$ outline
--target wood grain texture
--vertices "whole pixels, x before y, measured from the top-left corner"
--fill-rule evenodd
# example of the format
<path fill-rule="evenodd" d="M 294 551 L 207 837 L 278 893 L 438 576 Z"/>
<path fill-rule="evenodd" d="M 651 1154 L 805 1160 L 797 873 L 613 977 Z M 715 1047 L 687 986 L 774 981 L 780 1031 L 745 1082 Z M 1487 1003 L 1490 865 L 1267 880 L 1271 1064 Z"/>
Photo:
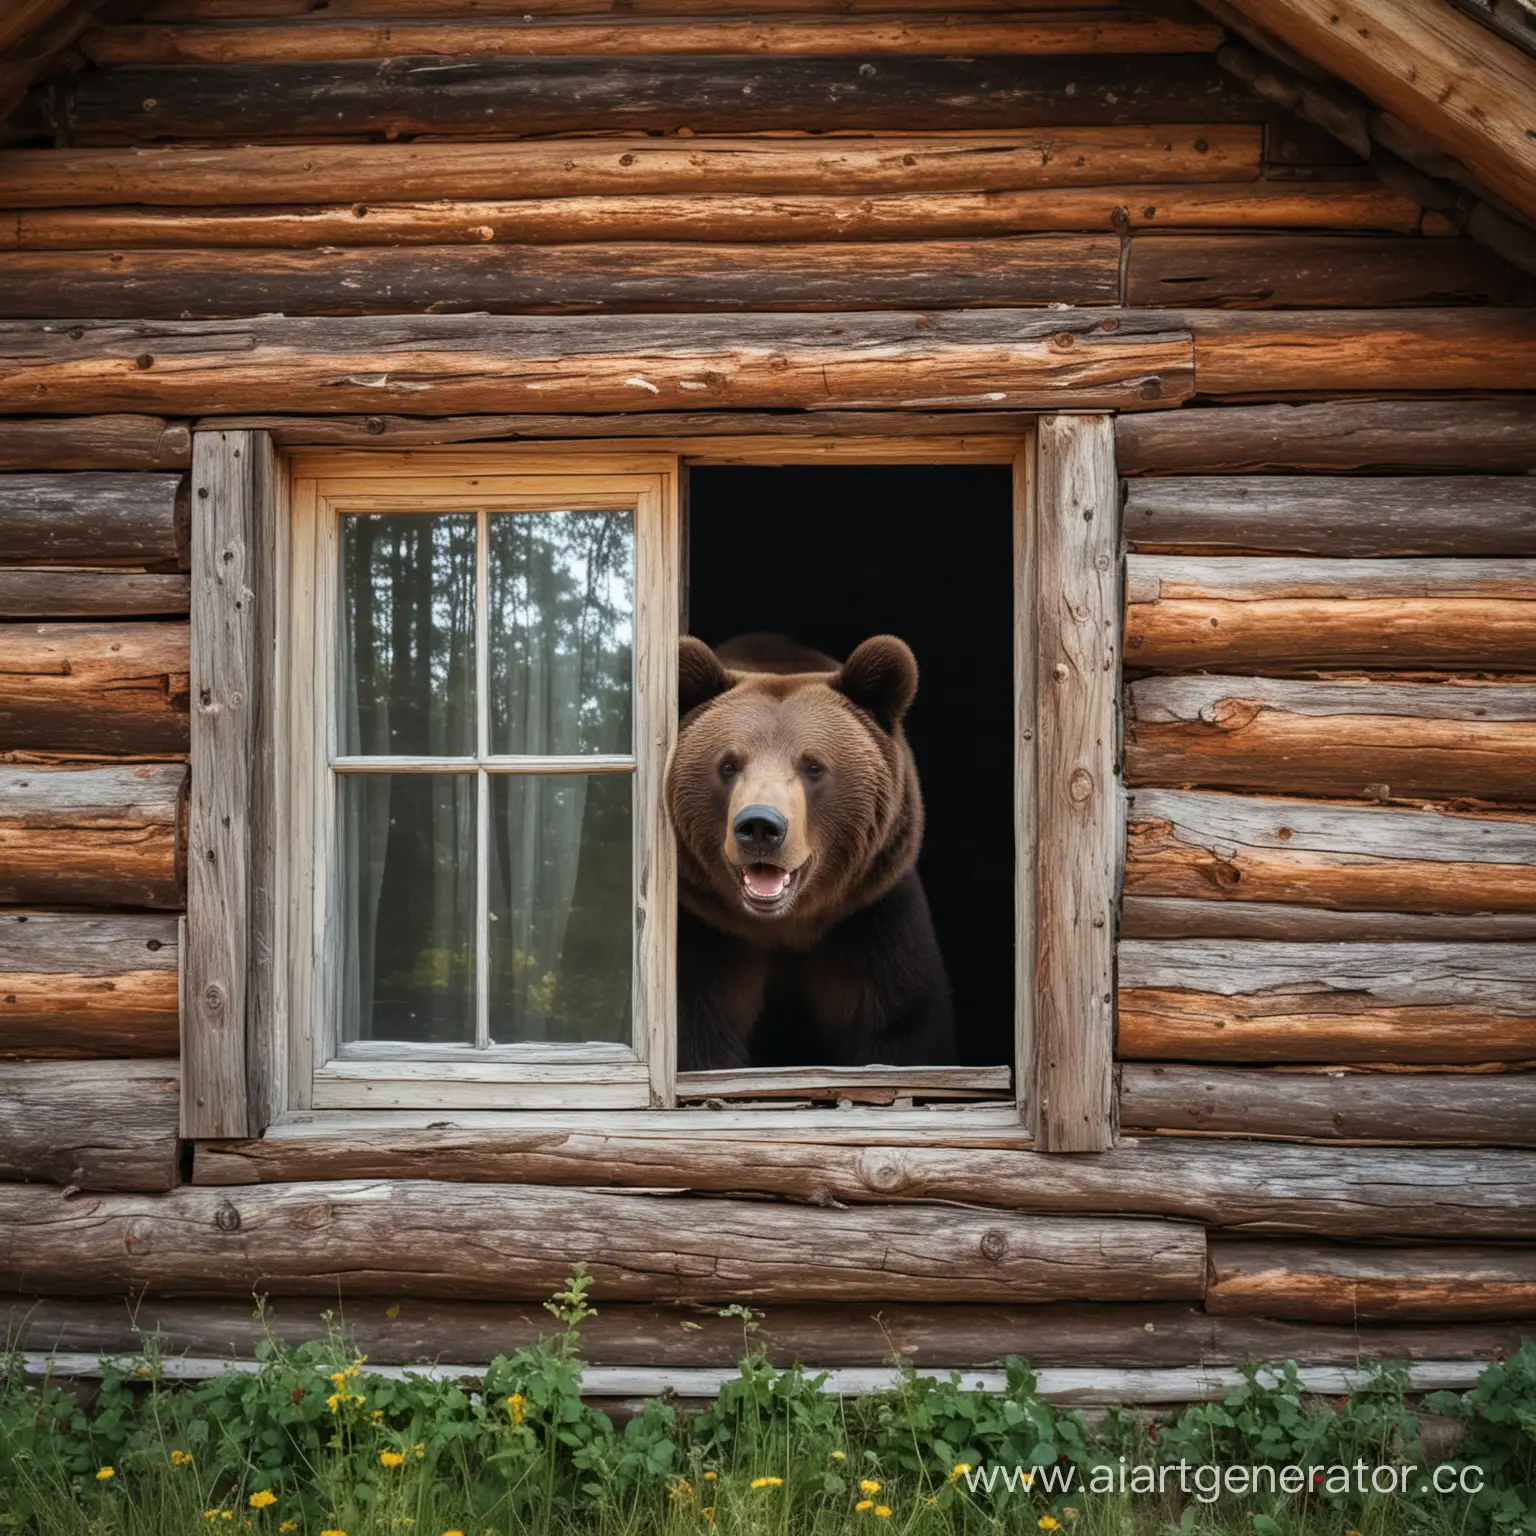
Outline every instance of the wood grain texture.
<path fill-rule="evenodd" d="M 1113 186 L 1126 183 L 1252 183 L 1260 174 L 1262 129 L 1254 124 L 1087 125 L 948 137 L 896 132 L 869 138 L 609 138 L 484 142 L 443 142 L 0 150 L 0 205 L 18 209 L 123 205 L 209 206 L 384 203 L 619 196 L 972 193 Z"/>
<path fill-rule="evenodd" d="M 1117 853 L 1116 689 L 1118 513 L 1112 423 L 1108 417 L 1045 417 L 1038 426 L 1035 492 L 1036 522 L 1036 814 L 1034 1080 L 1029 1112 L 1037 1144 L 1045 1151 L 1097 1151 L 1112 1144 L 1113 932 Z"/>
<path fill-rule="evenodd" d="M 184 422 L 169 421 L 156 416 L 118 415 L 57 420 L 48 418 L 0 418 L 0 470 L 82 471 L 87 470 L 180 470 L 190 466 L 190 435 Z"/>
<path fill-rule="evenodd" d="M 39 1180 L 83 1190 L 165 1191 L 178 1181 L 177 1076 L 175 1064 L 126 1061 L 7 1063 L 0 1075 L 0 1179 Z M 58 1192 L 36 1190 L 55 1204 L 63 1203 Z"/>
<path fill-rule="evenodd" d="M 1536 946 L 1518 944 L 1268 943 L 1227 940 L 1121 941 L 1118 950 L 1118 1054 L 1126 1059 L 1351 1063 L 1469 1064 L 1536 1061 Z"/>
<path fill-rule="evenodd" d="M 1536 1081 L 1528 1074 L 1457 1074 L 1369 1072 L 1306 1072 L 1127 1063 L 1120 1070 L 1120 1114 L 1127 1129 L 1253 1137 L 1308 1142 L 1390 1143 L 1405 1146 L 1439 1143 L 1460 1146 L 1526 1146 L 1532 1144 Z M 1312 1156 L 1319 1148 L 1296 1148 L 1298 1156 Z M 1446 1226 L 1445 1237 L 1466 1236 Z"/>
<path fill-rule="evenodd" d="M 104 472 L 0 473 L 0 560 L 35 564 L 120 565 L 168 569 L 186 568 L 189 537 L 185 479 L 180 474 Z"/>
<path fill-rule="evenodd" d="M 102 1294 L 137 1285 L 204 1294 L 241 1294 L 256 1288 L 315 1294 L 374 1295 L 531 1301 L 550 1292 L 578 1258 L 586 1261 L 599 1292 L 616 1300 L 900 1301 L 1191 1299 L 1204 1291 L 1205 1233 L 1189 1223 L 1057 1218 L 918 1207 L 876 1211 L 823 1211 L 750 1202 L 701 1201 L 508 1185 L 450 1185 L 428 1181 L 338 1182 L 215 1190 L 186 1186 L 160 1197 L 110 1196 L 63 1201 L 51 1190 L 0 1187 L 0 1279 L 10 1288 L 38 1286 L 63 1294 Z"/>
<path fill-rule="evenodd" d="M 1329 683 L 1246 677 L 1159 677 L 1134 682 L 1128 690 L 1125 769 L 1128 782 L 1141 785 L 1193 786 L 1377 800 L 1468 798 L 1493 802 L 1531 802 L 1529 761 L 1536 744 L 1536 692 L 1523 686 L 1370 682 Z"/>
<path fill-rule="evenodd" d="M 182 574 L 153 574 L 115 569 L 97 570 L 51 567 L 0 567 L 0 618 L 29 618 L 48 619 L 186 615 L 190 603 L 188 578 Z"/>
<path fill-rule="evenodd" d="M 1249 474 L 1140 478 L 1127 485 L 1125 533 L 1133 547 L 1172 547 L 1227 552 L 1249 551 L 1333 557 L 1408 556 L 1528 556 L 1536 554 L 1536 475 L 1384 476 L 1370 478 Z"/>
<path fill-rule="evenodd" d="M 1471 400 L 1371 400 L 1242 406 L 1203 410 L 1188 409 L 1165 416 L 1117 416 L 1117 459 L 1122 473 L 1135 475 L 1244 474 L 1281 471 L 1474 472 L 1481 474 L 1526 474 L 1536 467 L 1536 398 L 1527 395 Z"/>
<path fill-rule="evenodd" d="M 762 409 L 961 408 L 1157 408 L 1175 404 L 1191 392 L 1189 335 L 1166 317 L 1100 313 L 1088 310 L 1029 317 L 1008 313 L 829 316 L 472 317 L 438 316 L 313 319 L 273 316 L 237 321 L 128 322 L 74 325 L 75 338 L 41 322 L 0 322 L 0 410 L 47 406 L 54 411 L 117 409 L 177 401 L 209 415 L 268 411 L 350 413 L 390 409 L 409 416 L 536 409 L 581 411 Z"/>
<path fill-rule="evenodd" d="M 325 12 L 328 18 L 436 17 L 594 15 L 634 16 L 749 15 L 759 11 L 755 0 L 517 0 L 510 11 L 507 0 L 330 0 Z M 146 23 L 227 21 L 310 16 L 314 0 L 153 0 L 136 18 Z M 775 0 L 774 13 L 843 14 L 925 12 L 933 10 L 933 0 L 838 0 L 830 7 L 826 0 Z M 966 11 L 1003 12 L 1060 11 L 1062 0 L 966 0 Z M 1073 0 L 1073 10 L 1090 10 L 1117 5 L 1122 0 Z"/>
<path fill-rule="evenodd" d="M 1130 895 L 1123 897 L 1119 932 L 1122 938 L 1157 939 L 1210 938 L 1277 940 L 1295 942 L 1375 941 L 1472 942 L 1536 940 L 1536 913 L 1506 913 L 1445 914 L 1441 913 L 1343 910 L 1270 902 Z"/>
<path fill-rule="evenodd" d="M 1536 1251 L 1458 1246 L 1385 1251 L 1368 1249 L 1216 1240 L 1211 1245 L 1212 1276 L 1205 1307 L 1214 1315 L 1246 1314 L 1321 1321 L 1512 1319 L 1536 1315 Z"/>
<path fill-rule="evenodd" d="M 998 239 L 747 245 L 647 241 L 549 245 L 489 244 L 335 250 L 0 252 L 0 311 L 12 318 L 46 318 L 57 311 L 61 286 L 81 313 L 157 318 L 239 316 L 252 314 L 489 313 L 627 313 L 656 311 L 909 309 L 1115 303 L 1119 287 L 1119 240 L 1113 235 L 1043 234 Z"/>

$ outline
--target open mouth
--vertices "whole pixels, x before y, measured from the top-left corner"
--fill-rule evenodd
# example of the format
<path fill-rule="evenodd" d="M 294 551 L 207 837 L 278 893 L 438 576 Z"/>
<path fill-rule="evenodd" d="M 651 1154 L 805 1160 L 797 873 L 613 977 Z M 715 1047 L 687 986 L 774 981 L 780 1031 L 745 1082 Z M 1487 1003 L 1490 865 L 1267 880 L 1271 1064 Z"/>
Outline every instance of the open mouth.
<path fill-rule="evenodd" d="M 798 872 L 765 862 L 744 865 L 739 870 L 743 897 L 751 908 L 762 911 L 771 911 L 786 905 L 793 891 Z"/>

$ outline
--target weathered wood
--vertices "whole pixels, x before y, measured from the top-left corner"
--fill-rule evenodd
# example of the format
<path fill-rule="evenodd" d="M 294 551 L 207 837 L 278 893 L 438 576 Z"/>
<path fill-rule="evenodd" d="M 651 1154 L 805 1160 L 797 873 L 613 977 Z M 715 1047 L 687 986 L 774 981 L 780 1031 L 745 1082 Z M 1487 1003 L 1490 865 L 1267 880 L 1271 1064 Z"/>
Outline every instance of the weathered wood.
<path fill-rule="evenodd" d="M 1277 1138 L 1294 1141 L 1345 1141 L 1375 1143 L 1527 1146 L 1536 1140 L 1536 1081 L 1527 1074 L 1471 1074 L 1256 1070 L 1127 1063 L 1120 1070 L 1120 1114 L 1127 1129 Z M 1446 1224 L 1440 1235 L 1447 1237 L 1473 1235 Z M 1299 1157 L 1321 1152 L 1322 1148 L 1295 1148 Z"/>
<path fill-rule="evenodd" d="M 1526 304 L 1536 299 L 1536 280 L 1476 241 L 1342 235 L 1244 234 L 1213 237 L 1147 236 L 1130 242 L 1126 303 L 1140 306 L 1215 305 L 1239 308 L 1379 307 L 1444 304 Z"/>
<path fill-rule="evenodd" d="M 174 1064 L 126 1061 L 7 1063 L 0 1073 L 0 1179 L 45 1181 L 81 1189 L 127 1191 L 165 1191 L 176 1185 L 178 1164 L 177 1115 L 177 1073 Z"/>
<path fill-rule="evenodd" d="M 617 313 L 663 311 L 965 308 L 973 306 L 1115 303 L 1119 286 L 1119 239 L 1112 235 L 1043 234 L 989 240 L 747 245 L 641 242 L 550 245 L 453 245 L 352 250 L 0 252 L 0 311 L 10 317 L 45 318 L 57 312 L 61 288 L 81 313 L 159 318 L 284 314 L 455 313 Z"/>
<path fill-rule="evenodd" d="M 63 1200 L 51 1191 L 0 1187 L 0 1279 L 11 1289 L 36 1286 L 63 1294 L 99 1294 L 133 1286 L 206 1294 L 243 1293 L 256 1287 L 304 1294 L 413 1296 L 534 1301 L 558 1287 L 574 1262 L 586 1261 L 599 1295 L 621 1300 L 872 1301 L 1171 1300 L 1197 1298 L 1204 1290 L 1205 1233 L 1191 1224 L 1093 1218 L 1055 1218 L 910 1206 L 895 1210 L 826 1211 L 751 1202 L 704 1201 L 538 1188 L 406 1181 L 394 1183 L 337 1182 L 214 1190 L 185 1186 L 157 1199 L 129 1195 Z M 175 1232 L 174 1241 L 126 1240 L 156 1229 Z M 473 1231 L 472 1245 L 454 1235 Z"/>
<path fill-rule="evenodd" d="M 1129 798 L 1125 891 L 1131 895 L 1207 898 L 1407 912 L 1536 914 L 1536 820 L 1448 814 L 1434 810 L 1358 806 L 1138 788 Z"/>
<path fill-rule="evenodd" d="M 189 534 L 184 476 L 173 474 L 71 472 L 0 474 L 0 560 L 11 562 L 186 567 Z"/>
<path fill-rule="evenodd" d="M 79 768 L 16 767 L 0 764 L 0 902 L 181 908 L 183 904 L 179 870 L 179 804 L 186 771 L 181 763 Z"/>
<path fill-rule="evenodd" d="M 1488 474 L 1525 474 L 1536 468 L 1536 397 L 1517 396 L 1474 400 L 1372 400 L 1245 406 L 1183 411 L 1168 416 L 1117 416 L 1117 458 L 1122 473 L 1137 475 L 1295 471 L 1470 471 Z M 1327 494 L 1327 487 L 1317 484 L 1316 494 Z"/>
<path fill-rule="evenodd" d="M 70 5 L 74 0 L 14 0 L 0 20 L 0 49 L 7 49 L 26 40 L 29 34 L 45 26 Z"/>
<path fill-rule="evenodd" d="M 822 16 L 787 19 L 730 18 L 610 18 L 357 21 L 309 20 L 302 24 L 214 25 L 127 24 L 93 29 L 80 39 L 80 50 L 97 65 L 278 64 L 409 57 L 478 58 L 701 55 L 771 57 L 932 55 L 969 56 L 1214 53 L 1225 37 L 1220 27 L 1190 16 L 1129 11 L 1047 16 L 961 13 L 910 14 L 897 19 Z"/>
<path fill-rule="evenodd" d="M 1323 556 L 1516 556 L 1536 554 L 1536 475 L 1414 476 L 1364 478 L 1262 475 L 1144 478 L 1129 483 L 1125 508 L 1125 532 L 1133 547 L 1207 548 L 1213 551 L 1254 551 Z"/>
<path fill-rule="evenodd" d="M 527 15 L 656 15 L 660 16 L 756 14 L 760 9 L 755 0 L 510 0 L 426 0 L 328 0 L 325 17 L 521 17 Z M 146 23 L 245 20 L 312 15 L 315 0 L 153 0 L 136 18 Z M 774 0 L 774 14 L 823 13 L 834 11 L 839 14 L 923 12 L 933 9 L 933 0 L 835 0 Z M 965 0 L 966 11 L 1024 12 L 1061 10 L 1061 0 Z M 1123 0 L 1073 0 L 1074 11 L 1118 5 Z"/>
<path fill-rule="evenodd" d="M 1119 930 L 1121 938 L 1152 939 L 1215 938 L 1277 940 L 1296 942 L 1376 941 L 1465 942 L 1536 940 L 1536 913 L 1443 914 L 1439 913 L 1352 911 L 1264 902 L 1127 895 L 1123 900 Z"/>
<path fill-rule="evenodd" d="M 189 580 L 184 574 L 152 574 L 114 570 L 86 570 L 52 567 L 0 567 L 0 618 L 61 618 L 163 616 L 186 614 L 189 609 Z"/>
<path fill-rule="evenodd" d="M 1128 690 L 1125 767 L 1128 783 L 1182 785 L 1380 800 L 1465 798 L 1506 802 L 1531 802 L 1533 796 L 1529 765 L 1536 746 L 1536 689 L 1478 684 L 1327 683 L 1244 677 L 1158 677 L 1137 681 Z"/>
<path fill-rule="evenodd" d="M 581 195 L 542 198 L 195 208 L 115 206 L 16 210 L 0 221 L 0 247 L 26 250 L 431 245 L 580 241 L 743 241 L 979 238 L 1045 232 L 1234 226 L 1416 230 L 1423 210 L 1376 183 L 1262 181 L 1210 184 L 922 191 L 637 194 Z M 956 139 L 952 155 L 962 159 L 972 139 Z M 4 156 L 0 154 L 0 189 L 4 186 Z"/>
<path fill-rule="evenodd" d="M 119 415 L 80 418 L 64 421 L 45 418 L 0 418 L 0 470 L 182 470 L 190 465 L 191 442 L 186 424 L 152 416 Z M 12 509 L 8 503 L 1 501 L 9 525 Z M 4 497 L 4 482 L 0 480 L 0 497 Z"/>
<path fill-rule="evenodd" d="M 33 747 L 56 751 L 82 750 L 94 753 L 148 753 L 185 751 L 188 737 L 188 676 L 189 628 L 182 622 L 151 623 L 41 624 L 0 624 L 0 736 L 10 748 Z"/>
<path fill-rule="evenodd" d="M 1536 560 L 1341 560 L 1133 555 L 1127 560 L 1126 655 L 1131 665 L 1161 668 L 1208 668 L 1230 671 L 1359 665 L 1397 670 L 1467 668 L 1497 671 L 1536 671 Z"/>
<path fill-rule="evenodd" d="M 0 204 L 12 208 L 146 204 L 189 206 L 397 203 L 471 199 L 545 199 L 611 195 L 750 194 L 763 195 L 1018 191 L 1031 188 L 1101 187 L 1127 183 L 1252 182 L 1261 172 L 1261 127 L 1212 123 L 1195 126 L 1087 125 L 946 138 L 899 132 L 872 138 L 640 138 L 474 143 L 437 142 L 21 150 L 0 151 Z"/>
<path fill-rule="evenodd" d="M 179 1037 L 176 919 L 145 914 L 101 916 L 29 912 L 0 914 L 0 1056 L 61 1057 L 175 1056 Z"/>
<path fill-rule="evenodd" d="M 1191 392 L 1189 335 L 1168 317 L 1100 313 L 1089 310 L 1028 317 L 1002 312 L 812 316 L 487 317 L 427 316 L 78 324 L 66 328 L 37 322 L 0 322 L 0 409 L 92 410 L 177 401 L 211 415 L 268 411 L 364 412 L 386 408 L 414 416 L 536 408 L 593 412 L 643 410 L 943 408 L 1153 408 L 1174 405 Z"/>
<path fill-rule="evenodd" d="M 1451 944 L 1365 943 L 1298 944 L 1208 940 L 1162 941 L 1123 940 L 1118 947 L 1118 1054 L 1127 1059 L 1296 1062 L 1477 1063 L 1536 1061 L 1536 946 L 1492 943 Z"/>
<path fill-rule="evenodd" d="M 1450 0 L 1458 9 L 1489 27 L 1505 39 L 1528 52 L 1536 51 L 1536 13 L 1529 0 Z"/>
<path fill-rule="evenodd" d="M 419 58 L 316 64 L 135 68 L 80 72 L 60 87 L 54 109 L 71 142 L 83 146 L 177 138 L 216 139 L 336 137 L 375 133 L 483 135 L 492 125 L 500 137 L 627 130 L 709 133 L 854 129 L 908 131 L 1255 120 L 1256 100 L 1208 57 L 1185 55 L 1161 60 L 1154 70 L 1138 57 L 1060 58 L 818 58 L 498 59 L 465 61 Z"/>
<path fill-rule="evenodd" d="M 1094 1152 L 1112 1144 L 1113 964 L 1112 918 L 1116 892 L 1116 604 L 1117 498 L 1111 420 L 1106 417 L 1045 417 L 1039 425 L 1036 465 L 1036 811 L 1034 1081 L 1028 1112 L 1038 1146 L 1050 1152 Z"/>
<path fill-rule="evenodd" d="M 1536 1314 L 1536 1250 L 1455 1246 L 1388 1251 L 1317 1245 L 1219 1241 L 1211 1244 L 1212 1277 L 1206 1298 L 1206 1309 L 1216 1315 L 1260 1315 L 1318 1321 L 1394 1320 L 1459 1320 L 1527 1317 Z"/>

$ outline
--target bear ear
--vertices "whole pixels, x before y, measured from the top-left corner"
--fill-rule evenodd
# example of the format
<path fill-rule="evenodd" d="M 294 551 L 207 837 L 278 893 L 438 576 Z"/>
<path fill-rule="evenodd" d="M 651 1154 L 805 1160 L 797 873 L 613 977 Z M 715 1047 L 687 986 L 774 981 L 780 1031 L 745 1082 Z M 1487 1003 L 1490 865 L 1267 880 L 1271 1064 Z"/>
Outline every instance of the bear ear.
<path fill-rule="evenodd" d="M 874 637 L 859 644 L 829 685 L 873 717 L 885 732 L 892 732 L 903 718 L 915 695 L 918 683 L 917 663 L 911 649 L 899 638 L 887 635 Z"/>
<path fill-rule="evenodd" d="M 679 648 L 679 718 L 685 717 L 693 710 L 727 690 L 731 685 L 731 680 L 719 659 L 709 646 L 692 636 L 683 636 Z"/>

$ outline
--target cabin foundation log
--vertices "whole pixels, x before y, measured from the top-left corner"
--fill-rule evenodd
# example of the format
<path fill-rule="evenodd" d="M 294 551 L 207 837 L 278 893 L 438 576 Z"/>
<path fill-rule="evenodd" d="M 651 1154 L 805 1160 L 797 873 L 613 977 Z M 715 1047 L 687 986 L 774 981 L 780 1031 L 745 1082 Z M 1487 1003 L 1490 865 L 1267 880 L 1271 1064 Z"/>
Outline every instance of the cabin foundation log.
<path fill-rule="evenodd" d="M 190 607 L 189 579 L 185 575 L 48 567 L 0 567 L 0 618 L 21 619 L 156 617 L 184 616 Z"/>
<path fill-rule="evenodd" d="M 117 415 L 60 420 L 47 418 L 0 418 L 0 470 L 92 471 L 119 470 L 145 471 L 186 469 L 190 465 L 191 443 L 186 423 L 153 416 Z M 176 544 L 177 553 L 184 551 L 184 542 Z M 99 561 L 101 556 L 93 550 L 92 558 Z M 7 506 L 7 525 L 11 521 Z"/>
<path fill-rule="evenodd" d="M 41 564 L 186 568 L 189 548 L 189 524 L 185 476 L 173 474 L 75 472 L 0 474 L 0 561 Z M 41 456 L 51 451 L 56 438 L 58 457 L 108 451 L 60 430 L 75 423 L 54 423 L 54 433 L 38 433 L 31 424 L 7 450 L 5 421 L 0 420 L 0 463 L 7 453 Z M 149 428 L 137 440 L 139 453 L 155 452 L 146 444 Z M 171 434 L 162 427 L 155 442 L 163 443 Z M 122 434 L 108 434 L 115 444 Z"/>

